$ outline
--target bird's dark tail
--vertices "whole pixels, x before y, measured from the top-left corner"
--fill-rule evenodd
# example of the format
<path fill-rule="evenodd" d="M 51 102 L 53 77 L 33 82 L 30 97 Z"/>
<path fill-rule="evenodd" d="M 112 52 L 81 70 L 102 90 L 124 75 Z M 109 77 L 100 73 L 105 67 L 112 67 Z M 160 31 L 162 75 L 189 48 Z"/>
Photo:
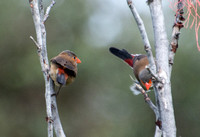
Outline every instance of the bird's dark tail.
<path fill-rule="evenodd" d="M 109 50 L 111 53 L 120 58 L 123 60 L 131 59 L 134 58 L 130 55 L 132 54 L 130 54 L 124 49 L 120 50 L 114 47 L 110 47 Z"/>
<path fill-rule="evenodd" d="M 66 83 L 66 81 L 64 73 L 59 74 L 58 72 L 57 75 L 56 81 L 61 85 L 65 85 Z"/>

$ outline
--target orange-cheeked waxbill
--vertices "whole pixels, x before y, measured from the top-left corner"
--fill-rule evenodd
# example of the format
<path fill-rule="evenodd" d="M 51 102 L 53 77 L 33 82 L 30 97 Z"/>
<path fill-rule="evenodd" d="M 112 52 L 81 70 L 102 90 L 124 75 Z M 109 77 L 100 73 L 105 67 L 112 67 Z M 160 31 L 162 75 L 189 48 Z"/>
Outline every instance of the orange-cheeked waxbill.
<path fill-rule="evenodd" d="M 128 64 L 133 70 L 134 74 L 136 78 L 139 82 L 142 87 L 146 90 L 150 90 L 149 89 L 152 85 L 152 76 L 146 68 L 146 67 L 149 63 L 148 59 L 146 55 L 138 54 L 132 54 L 128 53 L 125 49 L 120 50 L 114 47 L 110 47 L 110 49 L 109 49 L 111 53 L 118 57 Z"/>
<path fill-rule="evenodd" d="M 72 51 L 66 50 L 64 51 L 62 51 L 58 56 L 54 57 L 50 60 L 50 76 L 54 82 L 55 84 L 55 85 L 59 86 L 59 89 L 56 95 L 58 95 L 60 88 L 65 85 L 67 85 L 73 82 L 76 77 L 77 73 L 77 64 L 81 63 L 81 61 Z"/>

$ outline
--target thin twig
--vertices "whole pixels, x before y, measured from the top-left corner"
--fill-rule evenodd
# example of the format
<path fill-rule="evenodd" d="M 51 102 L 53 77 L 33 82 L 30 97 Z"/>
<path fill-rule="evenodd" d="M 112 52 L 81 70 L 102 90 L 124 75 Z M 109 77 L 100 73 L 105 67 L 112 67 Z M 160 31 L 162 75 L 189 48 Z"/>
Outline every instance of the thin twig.
<path fill-rule="evenodd" d="M 38 51 L 42 50 L 41 49 L 40 45 L 38 44 L 32 36 L 30 36 L 30 39 L 34 42 L 37 47 Z"/>
<path fill-rule="evenodd" d="M 171 78 L 171 73 L 174 60 L 175 54 L 177 50 L 178 46 L 178 42 L 181 28 L 183 27 L 183 23 L 185 20 L 185 18 L 183 16 L 184 13 L 183 8 L 184 7 L 183 0 L 178 0 L 177 9 L 175 17 L 175 22 L 173 26 L 172 33 L 172 39 L 170 44 L 169 59 L 169 63 L 170 67 L 169 65 L 170 72 L 169 70 L 170 76 Z"/>
<path fill-rule="evenodd" d="M 45 15 L 44 14 L 43 25 L 45 23 L 49 16 L 50 11 L 52 7 L 53 7 L 56 2 L 53 0 L 52 0 L 49 6 L 47 7 Z"/>
<path fill-rule="evenodd" d="M 136 88 L 143 94 L 144 98 L 145 101 L 154 112 L 157 118 L 159 115 L 159 113 L 157 108 L 151 100 L 146 92 L 141 86 L 141 85 L 136 83 Z"/>

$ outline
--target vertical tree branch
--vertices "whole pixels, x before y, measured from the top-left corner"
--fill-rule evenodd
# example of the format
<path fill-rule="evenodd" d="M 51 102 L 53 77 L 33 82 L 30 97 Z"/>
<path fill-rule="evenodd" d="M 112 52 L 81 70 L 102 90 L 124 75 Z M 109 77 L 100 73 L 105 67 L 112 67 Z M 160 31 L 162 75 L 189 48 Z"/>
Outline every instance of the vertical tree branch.
<path fill-rule="evenodd" d="M 33 19 L 35 26 L 37 41 L 34 40 L 32 36 L 30 37 L 36 45 L 38 50 L 38 53 L 42 70 L 45 82 L 45 94 L 46 106 L 47 118 L 46 118 L 48 125 L 48 137 L 53 137 L 53 126 L 57 137 L 65 137 L 64 131 L 63 131 L 57 108 L 56 99 L 56 97 L 52 97 L 50 96 L 56 92 L 54 92 L 53 83 L 49 75 L 49 68 L 50 70 L 49 63 L 47 54 L 46 39 L 46 31 L 44 23 L 47 19 L 49 15 L 49 13 L 51 9 L 55 3 L 55 1 L 53 0 L 51 4 L 47 9 L 45 16 L 44 17 L 44 12 L 43 1 L 41 0 L 29 0 L 30 8 L 31 6 L 31 11 Z"/>
<path fill-rule="evenodd" d="M 157 125 L 156 127 L 154 137 L 161 137 L 162 135 L 162 131 Z"/>
<path fill-rule="evenodd" d="M 48 73 L 49 69 L 48 61 L 47 56 L 47 54 L 43 54 L 46 52 L 46 45 L 43 45 L 43 39 L 44 37 L 42 33 L 41 20 L 41 14 L 39 8 L 38 1 L 36 0 L 29 0 L 32 15 L 35 26 L 36 34 L 37 38 L 38 52 L 40 60 L 40 62 L 43 74 L 45 81 L 45 90 L 46 108 L 47 115 L 48 131 L 48 137 L 53 137 L 53 124 L 51 119 L 52 119 L 51 102 L 51 97 L 50 93 L 52 89 L 50 89 L 50 81 Z M 43 31 L 45 31 L 44 29 Z"/>
<path fill-rule="evenodd" d="M 170 71 L 169 69 L 170 76 L 171 78 L 171 73 L 174 60 L 174 57 L 176 53 L 178 46 L 178 41 L 180 33 L 180 31 L 183 26 L 183 21 L 185 21 L 185 18 L 183 16 L 184 13 L 183 8 L 184 7 L 183 0 L 178 0 L 177 9 L 175 17 L 175 20 L 172 31 L 172 37 L 170 45 L 169 58 L 169 65 L 170 65 L 169 67 Z"/>
<path fill-rule="evenodd" d="M 162 10 L 161 0 L 149 0 L 148 2 L 149 4 L 152 20 L 153 27 L 154 31 L 155 51 L 156 51 L 157 71 L 158 75 L 163 82 L 157 82 L 156 85 L 155 92 L 157 92 L 158 96 L 158 108 L 161 116 L 162 128 L 163 137 L 176 137 L 176 129 L 174 113 L 172 99 L 171 91 L 171 87 L 169 71 L 169 56 L 168 41 L 166 32 L 165 28 L 164 17 Z"/>
<path fill-rule="evenodd" d="M 55 133 L 57 137 L 66 137 L 66 136 L 62 127 L 62 126 L 59 115 L 57 106 L 56 97 L 57 96 L 52 96 L 51 105 L 52 113 L 52 117 L 54 129 Z M 53 83 L 52 79 L 51 82 L 52 83 L 51 85 L 52 87 L 50 88 L 53 88 Z M 51 95 L 55 94 L 55 92 L 51 92 Z"/>

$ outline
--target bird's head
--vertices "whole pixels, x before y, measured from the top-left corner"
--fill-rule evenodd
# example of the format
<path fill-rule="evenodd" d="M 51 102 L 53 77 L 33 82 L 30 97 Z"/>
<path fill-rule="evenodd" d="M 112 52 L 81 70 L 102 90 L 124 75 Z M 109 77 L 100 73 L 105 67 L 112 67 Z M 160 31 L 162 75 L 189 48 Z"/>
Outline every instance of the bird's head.
<path fill-rule="evenodd" d="M 60 56 L 64 56 L 65 58 L 66 59 L 70 61 L 71 62 L 73 62 L 77 64 L 81 63 L 81 61 L 76 55 L 76 54 L 71 51 L 67 50 L 64 51 L 59 54 Z"/>

